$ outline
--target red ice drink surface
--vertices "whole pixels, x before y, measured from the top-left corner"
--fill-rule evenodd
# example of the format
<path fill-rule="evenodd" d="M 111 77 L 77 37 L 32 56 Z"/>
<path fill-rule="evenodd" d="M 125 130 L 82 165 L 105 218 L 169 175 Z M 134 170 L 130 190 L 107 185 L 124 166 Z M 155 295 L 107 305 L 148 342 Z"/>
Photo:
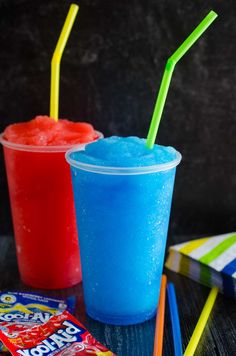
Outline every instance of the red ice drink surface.
<path fill-rule="evenodd" d="M 29 122 L 14 124 L 7 127 L 3 134 L 2 141 L 6 166 L 12 213 L 19 271 L 23 282 L 37 288 L 54 289 L 70 287 L 81 281 L 81 271 L 72 187 L 69 167 L 64 158 L 65 151 L 73 145 L 87 143 L 97 139 L 98 135 L 91 125 L 86 123 L 76 123 L 65 120 L 56 121 L 46 116 L 39 116 Z"/>

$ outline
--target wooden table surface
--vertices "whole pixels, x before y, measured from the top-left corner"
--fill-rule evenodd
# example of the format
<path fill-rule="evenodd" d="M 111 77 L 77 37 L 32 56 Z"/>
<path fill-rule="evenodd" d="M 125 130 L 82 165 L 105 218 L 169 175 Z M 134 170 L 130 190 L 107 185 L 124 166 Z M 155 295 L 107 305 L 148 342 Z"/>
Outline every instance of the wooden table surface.
<path fill-rule="evenodd" d="M 54 291 L 40 291 L 46 295 L 63 297 L 61 296 L 77 295 L 77 300 L 76 317 L 81 321 L 96 338 L 119 356 L 152 356 L 155 324 L 155 317 L 147 322 L 140 324 L 126 327 L 106 325 L 95 321 L 86 316 L 83 302 L 82 285 L 80 284 L 75 287 L 66 290 Z M 195 355 L 214 356 L 236 355 L 236 306 L 235 301 L 219 295 L 208 323 L 197 349 Z M 183 347 L 185 350 L 205 301 L 210 290 L 184 277 L 174 273 L 166 271 L 169 280 L 175 284 L 179 309 L 183 342 Z M 0 290 L 18 290 L 31 291 L 34 290 L 22 284 L 19 278 L 19 274 L 17 268 L 14 243 L 13 238 L 9 236 L 1 236 L 0 241 L 0 249 L 1 253 L 0 264 Z M 170 321 L 168 308 L 166 308 L 165 330 L 164 343 L 164 356 L 174 356 Z M 176 243 L 188 240 L 182 236 L 178 238 L 172 238 L 172 242 Z"/>

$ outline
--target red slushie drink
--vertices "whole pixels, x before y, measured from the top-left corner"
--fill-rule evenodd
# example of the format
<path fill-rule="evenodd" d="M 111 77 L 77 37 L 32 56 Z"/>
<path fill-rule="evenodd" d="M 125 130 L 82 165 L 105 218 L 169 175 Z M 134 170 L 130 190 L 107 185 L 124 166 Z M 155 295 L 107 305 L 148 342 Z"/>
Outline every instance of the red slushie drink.
<path fill-rule="evenodd" d="M 64 158 L 66 150 L 74 145 L 87 143 L 98 139 L 99 135 L 89 123 L 76 123 L 65 120 L 56 121 L 46 116 L 39 116 L 26 123 L 19 123 L 8 126 L 1 137 L 1 142 L 4 148 L 4 153 L 8 182 L 15 237 L 18 263 L 21 278 L 24 283 L 37 288 L 50 289 L 66 288 L 74 285 L 81 281 L 81 270 L 75 214 L 70 173 L 70 169 Z"/>

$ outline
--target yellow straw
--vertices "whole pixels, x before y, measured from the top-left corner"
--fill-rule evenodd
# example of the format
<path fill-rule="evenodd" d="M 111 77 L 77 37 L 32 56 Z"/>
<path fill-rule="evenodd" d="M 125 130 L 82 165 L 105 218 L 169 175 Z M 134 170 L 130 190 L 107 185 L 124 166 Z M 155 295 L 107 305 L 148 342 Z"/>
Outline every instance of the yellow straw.
<path fill-rule="evenodd" d="M 215 302 L 218 292 L 218 288 L 214 287 L 213 287 L 210 292 L 202 311 L 199 319 L 192 335 L 188 345 L 184 353 L 184 356 L 190 356 L 194 355 L 194 353 L 197 347 L 208 319 Z"/>
<path fill-rule="evenodd" d="M 71 4 L 70 8 L 63 27 L 58 41 L 52 58 L 51 65 L 51 80 L 50 103 L 50 117 L 56 121 L 58 120 L 59 102 L 59 88 L 60 68 L 60 64 L 62 55 L 69 36 L 76 16 L 79 9 L 79 6 L 75 4 Z"/>

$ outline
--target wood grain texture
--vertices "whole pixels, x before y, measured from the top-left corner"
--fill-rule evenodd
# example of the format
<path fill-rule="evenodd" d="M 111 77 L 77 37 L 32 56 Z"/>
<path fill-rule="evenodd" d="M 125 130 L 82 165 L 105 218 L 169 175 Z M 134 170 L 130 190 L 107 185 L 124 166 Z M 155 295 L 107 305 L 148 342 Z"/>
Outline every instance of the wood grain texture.
<path fill-rule="evenodd" d="M 108 347 L 119 356 L 152 356 L 155 324 L 155 318 L 144 323 L 126 327 L 106 325 L 95 321 L 86 316 L 83 298 L 82 285 L 80 284 L 71 289 L 54 291 L 39 291 L 46 295 L 63 297 L 71 295 L 77 295 L 77 300 L 76 317 L 80 320 L 97 339 Z M 236 354 L 236 308 L 235 301 L 219 295 L 201 340 L 195 354 L 197 356 L 232 356 Z M 172 272 L 166 271 L 169 280 L 175 284 L 179 309 L 183 342 L 183 347 L 185 349 L 192 333 L 209 292 L 209 289 L 198 284 L 186 278 Z M 31 291 L 32 289 L 22 284 L 19 277 L 16 261 L 14 242 L 11 236 L 0 236 L 0 249 L 1 253 L 0 264 L 0 290 L 18 290 Z M 164 356 L 173 356 L 173 349 L 171 327 L 168 306 L 166 310 L 164 342 Z M 171 241 L 176 243 L 186 240 L 186 237 L 174 237 Z"/>

